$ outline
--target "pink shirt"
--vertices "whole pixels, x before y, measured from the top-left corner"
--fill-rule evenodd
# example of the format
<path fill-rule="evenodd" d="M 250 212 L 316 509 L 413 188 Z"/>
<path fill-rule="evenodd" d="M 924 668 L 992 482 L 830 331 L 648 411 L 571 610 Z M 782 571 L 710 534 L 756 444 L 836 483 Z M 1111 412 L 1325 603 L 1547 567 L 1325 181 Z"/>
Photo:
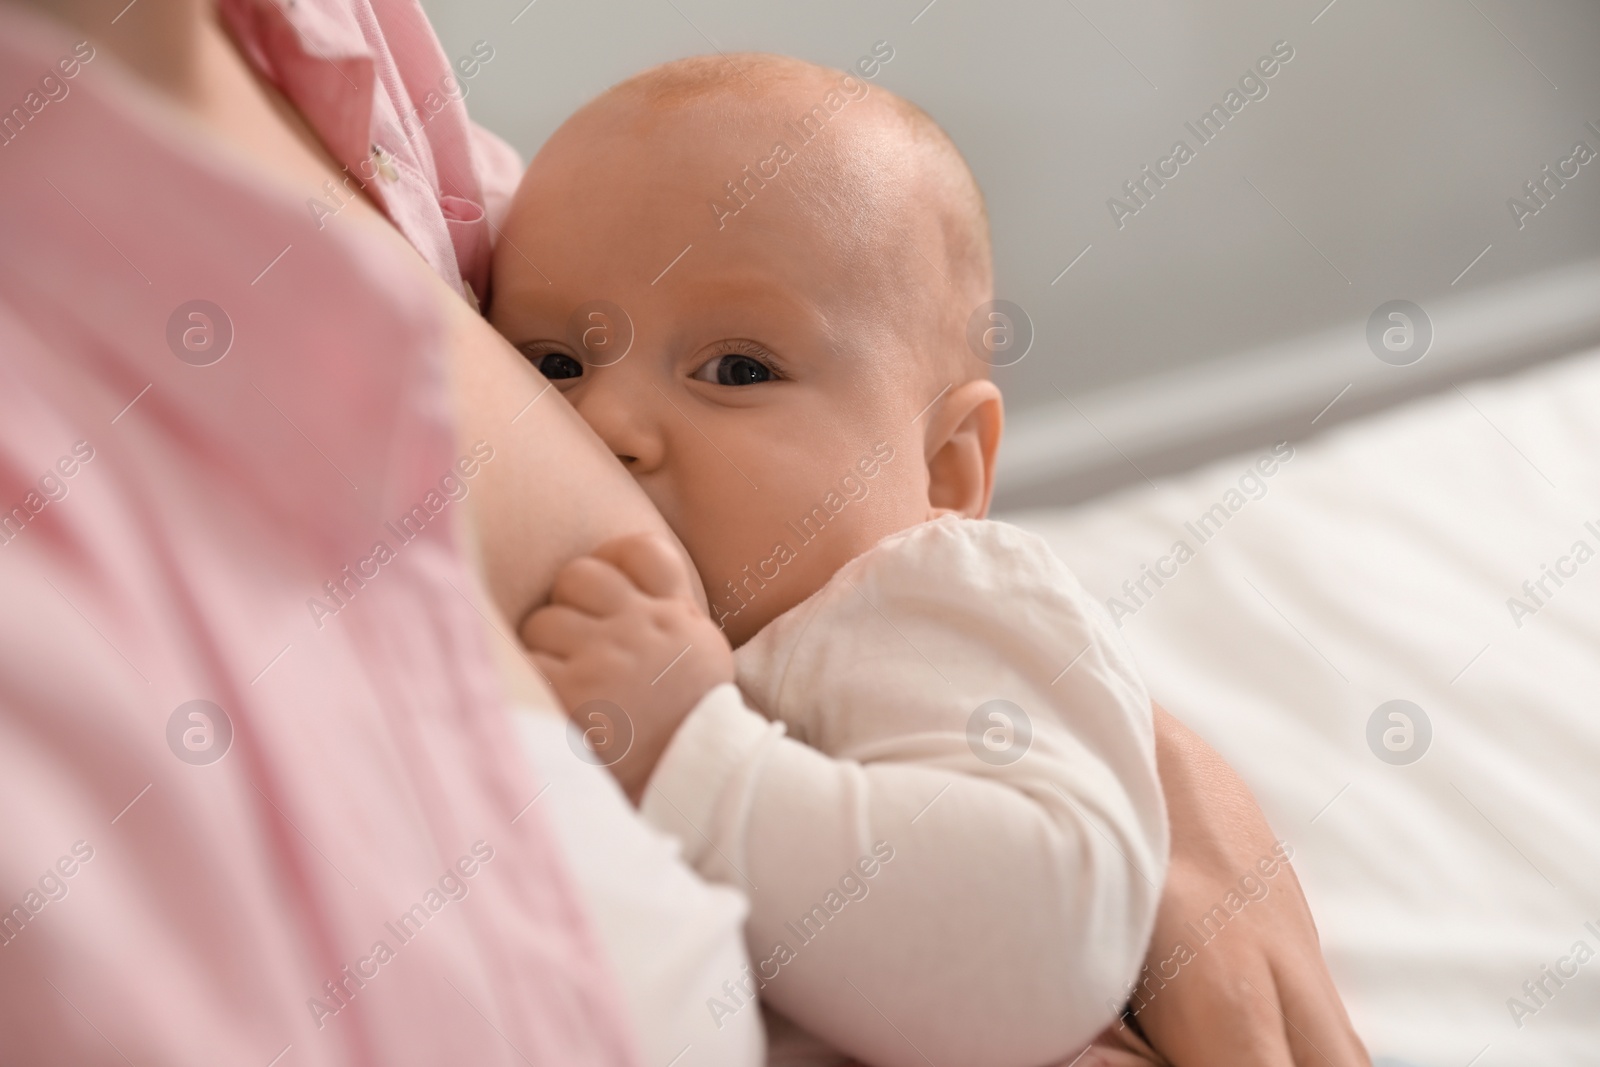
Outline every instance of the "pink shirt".
<path fill-rule="evenodd" d="M 0 7 L 0 767 L 0 1061 L 86 1064 L 627 1064 L 635 1061 L 619 999 L 535 799 L 541 787 L 518 760 L 453 524 L 495 442 L 460 450 L 454 443 L 436 320 L 414 278 L 387 254 L 219 155 L 101 52 L 22 11 Z M 445 62 L 415 6 L 296 2 L 305 37 L 265 8 L 226 7 L 252 47 L 345 158 L 378 139 L 396 160 L 381 201 L 437 270 L 481 278 L 486 247 L 481 152 L 458 104 L 410 130 L 402 92 L 443 74 Z M 300 39 L 329 50 L 347 77 L 315 91 L 316 65 L 291 58 Z"/>
<path fill-rule="evenodd" d="M 362 182 L 395 224 L 445 280 L 460 290 L 463 278 L 477 296 L 485 295 L 494 223 L 502 216 L 521 176 L 522 164 L 511 147 L 469 121 L 462 99 L 468 84 L 446 58 L 419 5 L 401 0 L 220 0 L 219 10 L 248 59 L 295 104 L 351 178 L 351 188 Z M 308 215 L 322 225 L 344 194 L 335 188 L 318 207 L 307 204 Z M 483 61 L 470 54 L 458 60 L 466 72 L 477 74 Z"/>

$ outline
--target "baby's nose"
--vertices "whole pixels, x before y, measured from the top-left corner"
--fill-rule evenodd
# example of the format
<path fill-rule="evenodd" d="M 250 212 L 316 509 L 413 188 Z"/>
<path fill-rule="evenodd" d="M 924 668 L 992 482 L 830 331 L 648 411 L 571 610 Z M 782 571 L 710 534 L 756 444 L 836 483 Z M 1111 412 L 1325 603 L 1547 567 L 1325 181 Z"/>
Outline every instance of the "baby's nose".
<path fill-rule="evenodd" d="M 659 464 L 663 451 L 649 401 L 653 397 L 647 388 L 641 393 L 637 383 L 620 381 L 623 376 L 613 372 L 609 375 L 601 374 L 579 397 L 576 405 L 580 414 L 614 456 L 633 474 L 641 475 Z"/>

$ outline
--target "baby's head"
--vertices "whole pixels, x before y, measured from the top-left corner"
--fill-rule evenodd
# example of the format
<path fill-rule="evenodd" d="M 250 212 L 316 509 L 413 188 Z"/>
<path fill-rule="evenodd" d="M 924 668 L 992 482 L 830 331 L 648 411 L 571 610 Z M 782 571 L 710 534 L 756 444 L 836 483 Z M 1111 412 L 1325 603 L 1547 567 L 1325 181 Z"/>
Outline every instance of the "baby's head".
<path fill-rule="evenodd" d="M 735 646 L 818 589 L 842 566 L 883 537 L 944 513 L 981 517 L 987 509 L 1002 418 L 999 394 L 967 340 L 968 318 L 993 295 L 989 238 L 981 194 L 957 149 L 924 112 L 854 76 L 779 56 L 696 57 L 651 69 L 606 92 L 567 121 L 536 156 L 518 192 L 494 257 L 491 321 L 553 382 L 630 471 L 682 540 L 704 579 L 713 610 Z"/>

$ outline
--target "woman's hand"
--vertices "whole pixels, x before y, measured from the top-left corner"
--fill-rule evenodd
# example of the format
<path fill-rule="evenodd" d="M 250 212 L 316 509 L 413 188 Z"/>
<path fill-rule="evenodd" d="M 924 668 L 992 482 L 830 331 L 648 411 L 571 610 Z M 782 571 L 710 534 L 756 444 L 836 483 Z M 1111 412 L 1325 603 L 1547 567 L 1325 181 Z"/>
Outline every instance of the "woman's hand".
<path fill-rule="evenodd" d="M 1352 1027 L 1323 958 L 1311 913 L 1286 855 L 1291 851 L 1275 838 L 1244 782 L 1213 750 L 1159 706 L 1155 710 L 1158 767 L 1170 815 L 1173 844 L 1169 872 L 1140 988 L 1129 1005 L 1150 1042 L 1176 1067 L 1369 1067 L 1370 1059 Z"/>

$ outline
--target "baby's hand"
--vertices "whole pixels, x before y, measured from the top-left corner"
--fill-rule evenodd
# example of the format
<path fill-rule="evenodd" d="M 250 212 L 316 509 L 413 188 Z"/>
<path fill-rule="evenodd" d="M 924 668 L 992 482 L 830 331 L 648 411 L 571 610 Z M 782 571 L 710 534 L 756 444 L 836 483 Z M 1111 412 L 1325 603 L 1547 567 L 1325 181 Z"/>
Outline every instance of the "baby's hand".
<path fill-rule="evenodd" d="M 550 604 L 532 613 L 522 627 L 522 637 L 533 654 L 535 662 L 632 801 L 637 805 L 655 765 L 681 722 L 711 688 L 734 679 L 732 652 L 726 638 L 697 603 L 686 563 L 657 536 L 638 534 L 614 540 L 567 564 L 555 577 Z M 609 702 L 617 707 L 586 708 L 593 701 Z M 619 708 L 625 721 L 609 723 Z"/>

